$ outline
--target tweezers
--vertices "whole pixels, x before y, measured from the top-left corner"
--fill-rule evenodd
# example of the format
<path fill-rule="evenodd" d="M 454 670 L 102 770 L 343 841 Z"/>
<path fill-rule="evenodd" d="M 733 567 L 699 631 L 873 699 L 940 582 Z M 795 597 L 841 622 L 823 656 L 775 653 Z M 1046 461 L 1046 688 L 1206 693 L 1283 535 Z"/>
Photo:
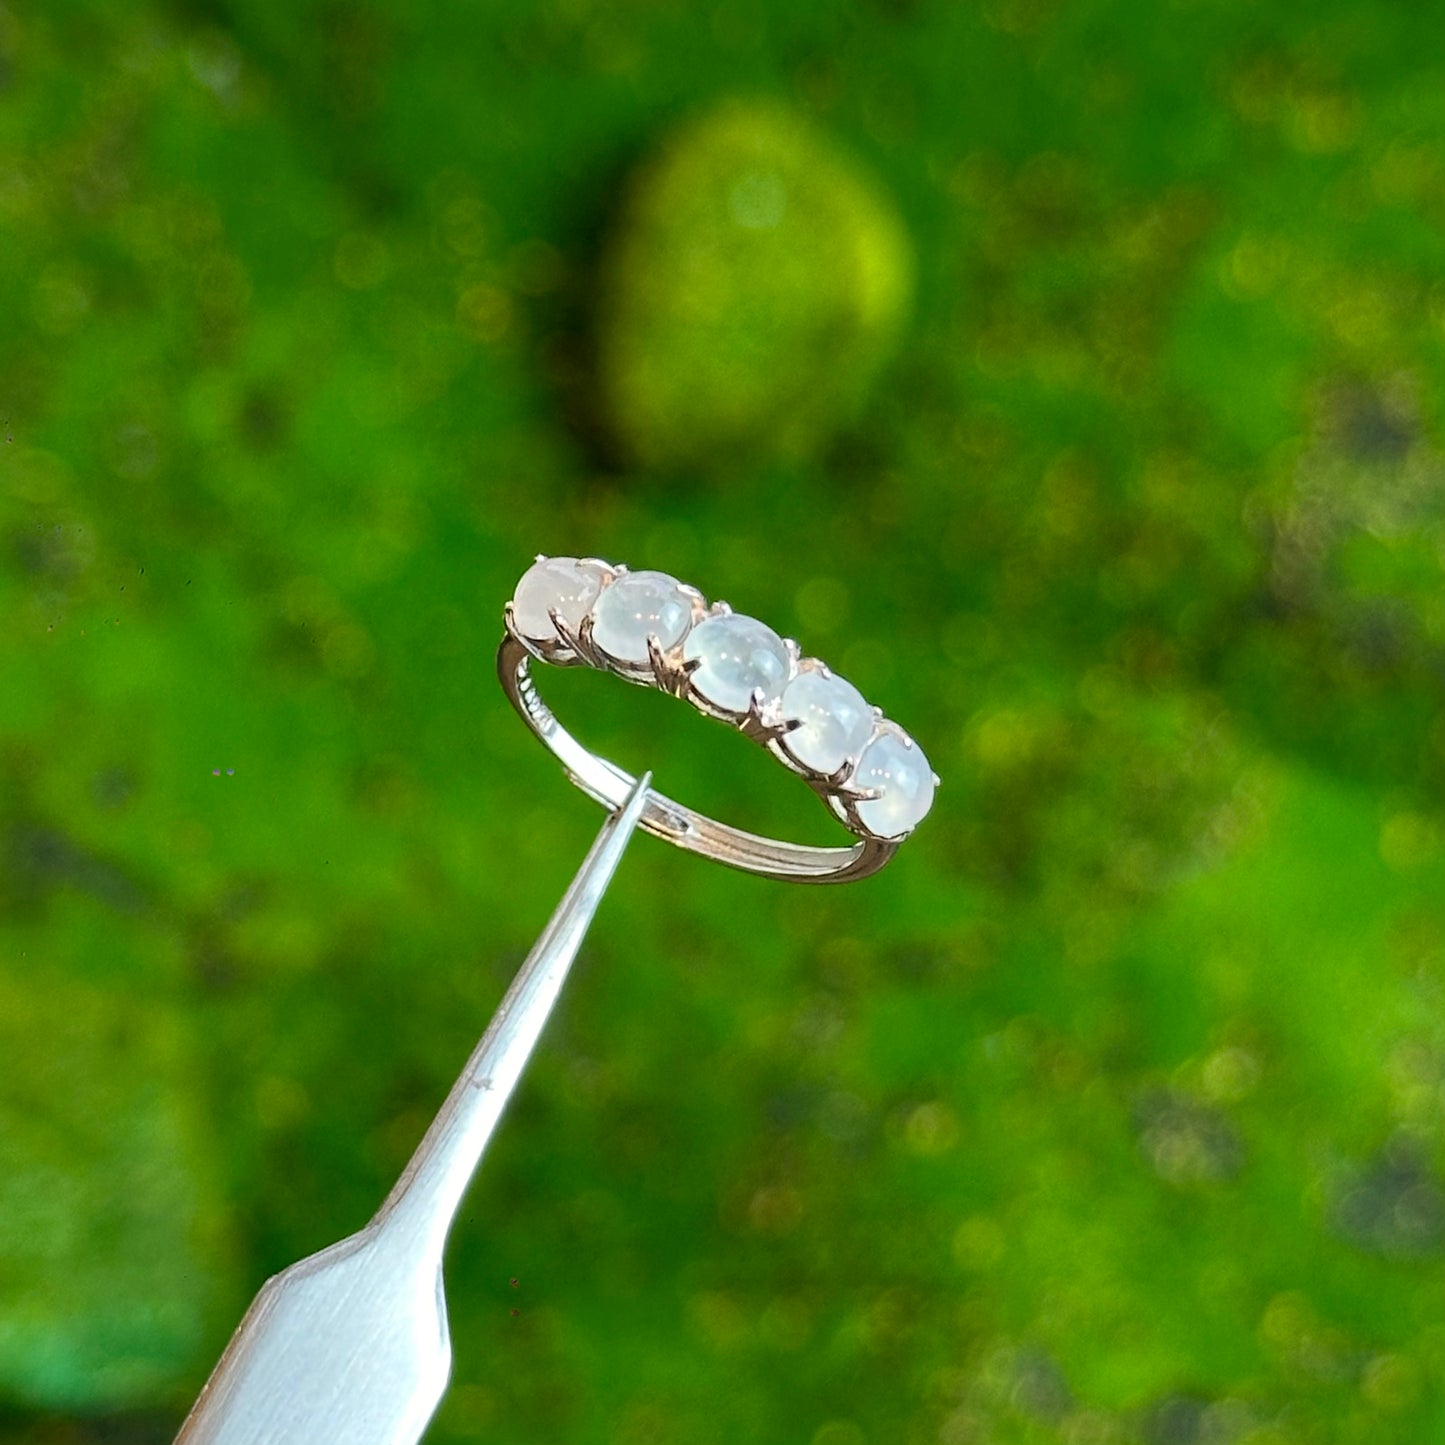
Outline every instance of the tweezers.
<path fill-rule="evenodd" d="M 559 994 L 577 951 L 648 800 L 650 774 L 642 777 L 606 823 L 399 1180 L 371 1222 L 358 1232 L 278 1273 L 261 1288 L 180 1430 L 176 1445 L 408 1445 L 419 1440 L 445 1391 L 452 1358 L 441 1271 L 444 1245 L 463 1195 Z"/>

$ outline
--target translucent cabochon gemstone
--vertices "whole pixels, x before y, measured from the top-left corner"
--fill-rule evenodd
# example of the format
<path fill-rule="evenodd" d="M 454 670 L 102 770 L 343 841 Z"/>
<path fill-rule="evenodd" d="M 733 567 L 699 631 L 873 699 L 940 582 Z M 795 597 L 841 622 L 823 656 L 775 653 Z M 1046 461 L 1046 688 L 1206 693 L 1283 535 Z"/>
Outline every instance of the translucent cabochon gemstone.
<path fill-rule="evenodd" d="M 782 745 L 800 764 L 824 775 L 833 773 L 850 758 L 858 760 L 874 728 L 873 711 L 860 692 L 843 679 L 812 668 L 798 673 L 782 694 L 781 710 L 784 721 L 798 721 L 798 726 L 783 736 Z"/>
<path fill-rule="evenodd" d="M 724 615 L 707 618 L 693 629 L 684 647 L 684 659 L 700 663 L 690 678 L 698 694 L 718 707 L 741 713 L 747 710 L 754 691 L 759 690 L 765 703 L 778 697 L 789 674 L 790 658 L 783 640 L 762 622 L 742 615 Z"/>
<path fill-rule="evenodd" d="M 513 600 L 513 614 L 516 626 L 523 636 L 532 641 L 551 641 L 558 637 L 548 610 L 554 608 L 574 633 L 600 594 L 603 573 L 596 565 L 565 556 L 541 559 L 527 571 L 518 583 Z"/>
<path fill-rule="evenodd" d="M 622 573 L 599 596 L 593 608 L 592 641 L 611 657 L 624 662 L 640 664 L 648 662 L 648 636 L 654 635 L 665 652 L 683 639 L 691 625 L 692 603 L 675 579 L 656 570 Z"/>
<path fill-rule="evenodd" d="M 891 732 L 883 732 L 865 748 L 852 779 L 857 788 L 879 791 L 880 797 L 856 805 L 858 814 L 865 827 L 879 836 L 892 837 L 909 831 L 928 813 L 933 799 L 934 785 L 931 769 L 920 748 L 907 746 L 901 737 Z"/>

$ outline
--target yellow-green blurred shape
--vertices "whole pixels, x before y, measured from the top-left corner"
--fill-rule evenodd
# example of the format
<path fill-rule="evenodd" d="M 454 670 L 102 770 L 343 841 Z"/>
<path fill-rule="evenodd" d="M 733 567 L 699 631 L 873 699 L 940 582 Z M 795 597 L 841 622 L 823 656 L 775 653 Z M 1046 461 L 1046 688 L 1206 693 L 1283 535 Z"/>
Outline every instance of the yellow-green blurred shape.
<path fill-rule="evenodd" d="M 154 1002 L 23 968 L 0 972 L 0 1376 L 0 1395 L 50 1407 L 81 1409 L 152 1402 L 178 1386 L 215 1335 L 216 1311 L 227 1303 L 232 1274 L 221 1198 L 201 1122 L 206 1105 L 185 1028 L 177 1016 Z"/>
<path fill-rule="evenodd" d="M 856 160 L 804 118 L 776 102 L 730 101 L 674 130 L 634 179 L 604 257 L 597 327 L 600 396 L 614 439 L 631 460 L 652 467 L 694 467 L 738 454 L 803 456 L 856 412 L 897 337 L 911 295 L 913 268 L 909 238 L 894 206 Z"/>

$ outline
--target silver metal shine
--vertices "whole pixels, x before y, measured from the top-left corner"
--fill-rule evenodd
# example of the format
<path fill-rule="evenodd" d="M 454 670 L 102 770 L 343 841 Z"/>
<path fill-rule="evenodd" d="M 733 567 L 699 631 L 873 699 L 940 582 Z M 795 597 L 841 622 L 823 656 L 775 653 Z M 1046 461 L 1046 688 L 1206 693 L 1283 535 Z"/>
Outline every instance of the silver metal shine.
<path fill-rule="evenodd" d="M 177 1445 L 408 1445 L 419 1440 L 446 1388 L 451 1356 L 443 1290 L 442 1257 L 446 1237 L 471 1177 L 544 1026 L 593 916 L 638 823 L 649 806 L 649 775 L 618 791 L 617 811 L 608 820 L 399 1181 L 366 1228 L 274 1276 L 260 1290 L 177 1437 Z"/>
<path fill-rule="evenodd" d="M 741 870 L 794 882 L 837 883 L 857 880 L 876 872 L 894 856 L 902 840 L 866 836 L 848 848 L 796 844 L 763 837 L 717 822 L 654 791 L 649 792 L 640 820 L 641 828 L 675 845 Z M 511 703 L 532 731 L 558 759 L 573 784 L 607 808 L 618 808 L 635 784 L 630 773 L 582 746 L 559 722 L 539 694 L 529 672 L 535 653 L 510 631 L 500 645 L 497 662 L 500 682 Z M 750 715 L 741 723 L 741 730 L 768 746 L 791 770 L 799 773 L 841 819 L 860 832 L 850 801 L 839 801 L 838 780 L 813 776 L 789 758 L 776 741 L 782 730 Z M 654 647 L 651 669 L 630 677 L 680 695 L 686 667 L 675 658 L 664 658 Z M 544 660 L 565 665 L 577 661 L 618 670 L 604 660 L 594 662 L 587 652 L 591 640 L 583 635 L 575 655 L 553 655 Z"/>

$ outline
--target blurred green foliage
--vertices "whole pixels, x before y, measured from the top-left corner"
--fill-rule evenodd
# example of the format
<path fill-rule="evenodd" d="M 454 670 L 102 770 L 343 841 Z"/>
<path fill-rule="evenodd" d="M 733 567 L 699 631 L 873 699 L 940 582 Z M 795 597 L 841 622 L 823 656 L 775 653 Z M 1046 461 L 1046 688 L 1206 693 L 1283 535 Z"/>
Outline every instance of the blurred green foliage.
<path fill-rule="evenodd" d="M 914 731 L 945 781 L 933 814 L 887 873 L 849 889 L 803 891 L 731 874 L 639 839 L 457 1230 L 448 1267 L 457 1368 L 435 1441 L 1137 1442 L 1421 1442 L 1445 1425 L 1445 827 L 1445 519 L 1439 411 L 1445 368 L 1445 68 L 1430 7 L 1331 0 L 1317 4 L 735 3 L 706 7 L 506 0 L 487 6 L 54 0 L 0 11 L 0 1316 L 0 1433 L 14 1442 L 166 1441 L 261 1278 L 364 1222 L 389 1187 L 600 821 L 507 711 L 490 673 L 502 605 L 533 552 L 590 553 L 669 570 L 793 633 Z M 598 443 L 621 365 L 602 343 L 623 302 L 630 187 L 737 99 L 801 116 L 811 138 L 784 190 L 837 165 L 837 231 L 871 234 L 896 207 L 915 267 L 913 312 L 873 389 L 832 375 L 781 311 L 766 359 L 784 389 L 818 374 L 818 418 L 786 445 L 659 323 L 647 342 L 720 390 L 687 399 L 701 437 L 729 438 L 725 468 L 672 439 L 629 464 Z M 759 753 L 665 699 L 575 674 L 553 689 L 577 729 L 685 798 L 761 829 L 826 837 L 827 819 Z M 785 273 L 724 244 L 686 197 L 656 223 L 715 259 L 721 295 L 771 296 Z M 847 307 L 854 282 L 812 274 L 820 304 Z"/>
<path fill-rule="evenodd" d="M 728 468 L 757 452 L 803 457 L 853 412 L 897 331 L 911 284 L 911 261 L 901 223 L 850 165 L 795 113 L 775 104 L 733 102 L 685 128 L 631 186 L 600 269 L 595 371 L 603 417 L 627 458 L 646 467 Z"/>

